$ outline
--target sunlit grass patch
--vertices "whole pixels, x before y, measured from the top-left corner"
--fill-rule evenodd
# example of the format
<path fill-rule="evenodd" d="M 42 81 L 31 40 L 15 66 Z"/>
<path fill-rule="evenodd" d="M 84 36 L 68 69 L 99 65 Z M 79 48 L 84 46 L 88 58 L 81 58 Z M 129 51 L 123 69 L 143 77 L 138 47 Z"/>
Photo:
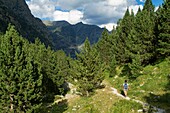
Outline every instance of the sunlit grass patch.
<path fill-rule="evenodd" d="M 124 100 L 119 100 L 118 102 L 113 105 L 111 110 L 110 113 L 138 113 L 136 112 L 140 109 L 142 109 L 142 105 L 138 103 L 132 101 Z"/>
<path fill-rule="evenodd" d="M 67 111 L 64 112 L 68 113 L 67 112 L 73 113 L 77 112 L 75 113 L 103 113 L 101 112 L 105 113 L 109 113 L 110 110 L 113 104 L 117 102 L 120 99 L 113 94 L 111 89 L 109 88 L 111 87 L 106 87 L 102 89 L 98 89 L 94 95 L 90 97 L 82 97 L 69 104 L 69 107 Z"/>

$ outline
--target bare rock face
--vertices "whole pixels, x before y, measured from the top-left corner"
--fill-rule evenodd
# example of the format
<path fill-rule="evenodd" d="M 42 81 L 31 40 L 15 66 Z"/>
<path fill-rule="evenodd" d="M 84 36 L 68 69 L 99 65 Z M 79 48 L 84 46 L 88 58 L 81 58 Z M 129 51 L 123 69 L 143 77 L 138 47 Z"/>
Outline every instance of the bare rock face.
<path fill-rule="evenodd" d="M 25 0 L 0 0 L 0 32 L 5 32 L 8 25 L 10 23 L 14 25 L 19 33 L 24 37 L 28 39 L 29 41 L 34 42 L 35 38 L 39 37 L 41 41 L 47 45 L 52 45 L 52 43 L 50 39 L 50 34 L 48 30 L 45 25 L 44 25 L 40 19 L 34 17 L 31 13 L 31 12 L 26 3 Z"/>

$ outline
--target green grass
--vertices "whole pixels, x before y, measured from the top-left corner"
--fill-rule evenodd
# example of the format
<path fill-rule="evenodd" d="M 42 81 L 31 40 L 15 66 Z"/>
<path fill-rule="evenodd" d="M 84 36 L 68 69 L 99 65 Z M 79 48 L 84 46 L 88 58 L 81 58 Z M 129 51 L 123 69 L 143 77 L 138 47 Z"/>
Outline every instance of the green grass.
<path fill-rule="evenodd" d="M 106 87 L 102 89 L 98 89 L 95 94 L 89 97 L 77 97 L 67 101 L 62 104 L 55 104 L 49 108 L 47 110 L 47 108 L 45 105 L 42 110 L 41 108 L 41 113 L 134 113 L 132 112 L 136 113 L 138 109 L 141 109 L 142 107 L 143 106 L 139 104 L 134 102 L 128 101 L 118 97 L 112 93 L 112 91 L 110 87 Z"/>
<path fill-rule="evenodd" d="M 121 74 L 120 70 L 123 68 L 120 68 L 118 76 L 115 79 L 115 77 L 110 78 L 108 72 L 105 72 L 106 78 L 103 83 L 107 86 L 106 87 L 102 89 L 98 89 L 95 93 L 95 94 L 89 97 L 77 97 L 70 100 L 68 100 L 61 104 L 55 104 L 49 108 L 43 107 L 45 111 L 40 113 L 137 113 L 137 110 L 142 109 L 142 105 L 133 101 L 128 101 L 118 97 L 112 93 L 112 91 L 109 87 L 113 87 L 117 88 L 119 93 L 121 93 L 122 89 L 122 83 L 123 85 L 125 79 L 129 79 L 125 76 L 119 76 L 120 73 Z M 156 65 L 150 65 L 144 68 L 144 69 L 141 76 L 140 76 L 135 80 L 128 80 L 129 86 L 130 84 L 130 89 L 128 92 L 128 96 L 133 99 L 141 100 L 142 101 L 158 107 L 166 109 L 169 113 L 170 105 L 170 78 L 166 75 L 170 74 L 170 63 L 166 60 Z"/>
<path fill-rule="evenodd" d="M 166 109 L 170 109 L 170 78 L 168 78 L 168 76 L 170 73 L 170 61 L 166 60 L 165 60 L 155 65 L 149 65 L 145 67 L 143 71 L 141 76 L 140 76 L 135 80 L 129 80 L 130 88 L 130 89 L 128 92 L 128 97 L 136 99 L 141 100 L 155 106 Z M 120 76 L 116 78 L 113 77 L 111 80 L 111 78 L 107 78 L 107 82 L 108 80 L 112 86 L 118 89 L 118 90 L 120 93 L 122 89 L 122 85 L 125 79 L 129 79 L 128 78 L 124 76 Z"/>
<path fill-rule="evenodd" d="M 124 100 L 120 100 L 120 101 L 114 104 L 112 108 L 110 113 L 136 113 L 137 111 L 138 110 L 142 108 L 142 105 L 138 103 L 132 101 Z"/>
<path fill-rule="evenodd" d="M 105 89 L 100 89 L 96 91 L 96 92 L 93 96 L 89 97 L 83 97 L 79 98 L 71 103 L 70 102 L 69 107 L 67 111 L 65 111 L 65 113 L 69 112 L 70 113 L 97 113 L 104 112 L 109 113 L 110 109 L 114 103 L 115 104 L 119 99 L 119 98 L 112 94 L 111 90 L 108 88 L 103 88 Z"/>

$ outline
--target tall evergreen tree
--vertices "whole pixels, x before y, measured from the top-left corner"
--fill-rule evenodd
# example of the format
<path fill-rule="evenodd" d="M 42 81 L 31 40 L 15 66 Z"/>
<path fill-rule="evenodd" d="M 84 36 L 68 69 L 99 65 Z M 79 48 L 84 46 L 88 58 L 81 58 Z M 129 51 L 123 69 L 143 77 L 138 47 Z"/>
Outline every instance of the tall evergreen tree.
<path fill-rule="evenodd" d="M 48 55 L 51 55 L 49 63 L 50 70 L 48 74 L 52 80 L 55 85 L 56 83 L 57 91 L 58 89 L 58 94 L 62 94 L 65 92 L 63 92 L 64 90 L 62 85 L 66 82 L 69 72 L 69 66 L 66 54 L 65 55 L 64 51 L 60 50 L 56 52 L 50 51 L 52 52 Z"/>
<path fill-rule="evenodd" d="M 48 66 L 47 60 L 48 58 L 46 52 L 47 52 L 46 49 L 45 45 L 37 38 L 35 41 L 35 43 L 31 43 L 29 48 L 28 48 L 29 50 L 32 54 L 34 61 L 36 61 L 38 64 L 42 69 L 41 73 L 43 74 L 43 83 L 42 81 L 43 87 L 43 95 L 48 95 L 46 94 L 53 92 L 51 91 L 55 91 L 55 88 L 53 87 L 53 83 L 51 79 L 48 78 L 47 73 L 46 75 L 47 70 L 46 66 Z"/>
<path fill-rule="evenodd" d="M 103 73 L 102 75 L 103 68 L 101 64 L 101 62 L 100 57 L 95 48 L 90 47 L 90 42 L 86 38 L 82 52 L 79 54 L 77 54 L 77 72 L 74 78 L 78 80 L 78 85 L 79 89 L 82 93 L 84 95 L 88 96 L 89 94 L 89 92 L 91 92 L 99 86 L 104 78 Z"/>
<path fill-rule="evenodd" d="M 159 9 L 158 14 L 158 46 L 157 50 L 161 56 L 165 57 L 170 56 L 170 2 L 169 0 L 165 0 L 165 1 L 162 7 Z"/>
<path fill-rule="evenodd" d="M 131 31 L 131 30 L 134 26 L 134 16 L 133 11 L 131 15 L 128 8 L 127 11 L 126 11 L 124 16 L 122 20 L 120 21 L 116 30 L 116 35 L 114 37 L 114 46 L 113 50 L 114 48 L 115 57 L 117 61 L 117 63 L 123 65 L 129 62 L 129 53 L 127 51 L 127 46 L 128 42 L 127 44 L 129 34 Z"/>
<path fill-rule="evenodd" d="M 145 10 L 149 12 L 154 12 L 154 6 L 152 2 L 152 0 L 146 0 L 144 6 L 143 10 Z"/>
<path fill-rule="evenodd" d="M 139 7 L 136 15 L 139 15 L 137 14 L 141 13 L 141 8 Z"/>
<path fill-rule="evenodd" d="M 27 41 L 20 37 L 14 28 L 15 27 L 10 25 L 7 32 L 6 33 L 3 37 L 2 42 L 0 46 L 0 98 L 0 106 L 1 112 L 32 112 L 36 109 L 41 105 L 42 95 L 42 79 L 43 77 L 41 73 L 41 69 L 36 62 L 35 63 L 30 52 L 27 48 L 29 46 Z"/>
<path fill-rule="evenodd" d="M 101 38 L 97 44 L 97 50 L 99 51 L 102 62 L 106 63 L 107 67 L 110 62 L 111 60 L 111 52 L 110 54 L 111 50 L 111 45 L 112 47 L 111 42 L 111 37 L 109 35 L 108 31 L 105 29 L 107 28 L 105 28 L 102 34 Z"/>
<path fill-rule="evenodd" d="M 49 94 L 61 94 L 62 92 L 61 87 L 64 82 L 64 76 L 62 74 L 58 74 L 61 72 L 59 71 L 65 71 L 60 68 L 63 66 L 59 67 L 59 66 L 57 58 L 58 56 L 62 56 L 60 55 L 55 53 L 50 47 L 46 48 L 44 44 L 41 43 L 39 39 L 36 39 L 35 42 L 35 44 L 31 44 L 31 48 L 30 48 L 33 54 L 34 60 L 40 65 L 42 69 L 41 73 L 43 74 L 43 93 L 45 96 L 45 97 Z M 45 99 L 47 99 L 46 97 Z M 62 60 L 61 61 L 62 63 Z"/>
<path fill-rule="evenodd" d="M 127 46 L 126 53 L 128 54 L 129 58 L 127 65 L 127 69 L 124 71 L 128 71 L 130 73 L 128 74 L 130 78 L 135 78 L 140 75 L 140 71 L 142 70 L 142 66 L 149 64 L 153 60 L 155 53 L 155 44 L 156 46 L 155 39 L 155 19 L 154 6 L 153 6 L 151 1 L 150 0 L 146 0 L 144 7 L 144 8 L 141 12 L 141 9 L 139 8 L 137 13 L 135 19 L 132 20 L 134 24 L 131 29 L 131 30 L 128 35 L 128 39 L 126 41 L 126 48 Z"/>
<path fill-rule="evenodd" d="M 120 37 L 123 38 L 126 40 L 130 31 L 134 24 L 133 22 L 134 20 L 134 16 L 133 18 L 134 15 L 131 16 L 129 10 L 130 9 L 127 9 L 124 16 L 120 25 L 122 29 L 121 32 L 122 34 L 123 32 L 122 36 L 124 33 L 124 37 Z M 132 11 L 132 13 L 133 13 L 133 12 Z M 120 34 L 120 36 L 121 36 L 121 35 Z"/>
<path fill-rule="evenodd" d="M 135 25 L 133 30 L 130 35 L 129 39 L 132 43 L 131 44 L 132 46 L 130 51 L 135 55 L 141 55 L 141 63 L 142 65 L 146 65 L 152 61 L 153 59 L 155 47 L 155 32 L 154 34 L 155 26 L 155 15 L 153 10 L 148 10 L 155 7 L 151 5 L 153 4 L 151 3 L 147 0 L 144 6 L 146 7 L 140 12 L 138 12 L 135 18 Z"/>

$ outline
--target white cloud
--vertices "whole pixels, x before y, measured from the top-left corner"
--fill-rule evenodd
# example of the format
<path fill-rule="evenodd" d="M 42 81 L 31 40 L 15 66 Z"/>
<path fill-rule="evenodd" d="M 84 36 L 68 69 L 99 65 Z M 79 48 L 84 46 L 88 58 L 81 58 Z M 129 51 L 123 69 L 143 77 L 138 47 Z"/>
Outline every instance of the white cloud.
<path fill-rule="evenodd" d="M 84 16 L 83 20 L 87 22 L 88 23 L 101 25 L 99 24 L 106 24 L 112 22 L 116 23 L 117 21 L 117 19 L 121 18 L 123 15 L 126 9 L 125 7 L 121 8 L 115 7 L 110 5 L 105 2 L 101 2 L 97 4 L 95 3 L 87 5 L 84 10 Z"/>
<path fill-rule="evenodd" d="M 104 24 L 100 25 L 101 28 L 105 28 L 104 27 L 110 31 L 112 31 L 113 27 L 116 27 L 118 25 L 113 23 L 107 23 L 109 24 Z"/>
<path fill-rule="evenodd" d="M 101 1 L 97 3 L 86 4 L 84 10 L 84 15 L 83 19 L 88 23 L 101 25 L 102 24 L 113 23 L 117 23 L 117 20 L 123 17 L 124 14 L 127 8 L 127 7 L 137 4 L 135 0 L 104 0 L 102 1 Z"/>
<path fill-rule="evenodd" d="M 72 24 L 76 24 L 74 23 L 80 22 L 83 17 L 83 13 L 77 10 L 71 10 L 69 13 L 69 22 Z"/>
<path fill-rule="evenodd" d="M 129 7 L 135 12 L 136 12 L 139 6 L 137 4 L 136 0 L 68 0 L 28 0 L 27 3 L 33 15 L 42 19 L 46 19 L 46 18 L 54 21 L 59 20 L 65 20 L 73 24 L 77 23 L 81 21 L 84 23 L 91 24 L 93 24 L 101 26 L 106 26 L 109 30 L 114 27 L 111 25 L 116 25 L 118 19 L 122 18 L 128 6 Z"/>
<path fill-rule="evenodd" d="M 56 2 L 48 0 L 29 0 L 31 1 L 27 1 L 27 3 L 33 15 L 40 18 L 52 18 L 52 16 L 55 10 L 55 6 Z"/>
<path fill-rule="evenodd" d="M 159 7 L 160 6 L 155 7 L 155 11 L 156 11 L 160 8 Z"/>
<path fill-rule="evenodd" d="M 108 4 L 114 6 L 127 5 L 127 0 L 106 0 Z"/>
<path fill-rule="evenodd" d="M 69 0 L 69 3 L 68 0 L 58 0 L 58 5 L 59 5 L 64 9 L 70 10 L 75 9 L 81 8 L 88 4 L 94 3 L 98 3 L 104 0 Z"/>
<path fill-rule="evenodd" d="M 140 0 L 140 2 L 145 2 L 147 0 Z"/>
<path fill-rule="evenodd" d="M 131 5 L 133 6 L 129 6 L 129 11 L 133 10 L 134 14 L 136 14 L 140 6 L 140 9 L 143 9 L 143 6 L 141 5 Z"/>
<path fill-rule="evenodd" d="M 53 21 L 61 20 L 65 20 L 72 24 L 74 24 L 81 21 L 82 16 L 83 18 L 83 13 L 77 10 L 73 10 L 75 9 L 65 12 L 67 11 L 57 10 L 55 9 L 58 5 L 60 3 L 54 0 L 53 1 L 51 0 L 29 0 L 31 1 L 27 1 L 27 3 L 33 15 L 42 19 L 46 19 L 47 18 Z"/>
<path fill-rule="evenodd" d="M 81 22 L 81 18 L 83 17 L 83 13 L 77 10 L 72 10 L 68 12 L 56 11 L 54 12 L 53 16 L 53 20 L 56 21 L 61 20 L 65 20 L 72 24 L 76 24 L 77 22 Z"/>

